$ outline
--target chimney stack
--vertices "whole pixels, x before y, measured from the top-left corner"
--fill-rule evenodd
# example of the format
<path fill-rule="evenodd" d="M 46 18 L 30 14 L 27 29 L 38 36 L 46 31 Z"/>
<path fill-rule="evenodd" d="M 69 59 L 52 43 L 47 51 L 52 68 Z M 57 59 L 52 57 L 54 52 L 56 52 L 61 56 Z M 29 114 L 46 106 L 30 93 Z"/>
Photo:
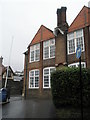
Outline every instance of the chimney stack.
<path fill-rule="evenodd" d="M 60 27 L 66 23 L 66 12 L 67 8 L 65 7 L 61 7 L 61 9 L 57 9 L 57 27 Z"/>

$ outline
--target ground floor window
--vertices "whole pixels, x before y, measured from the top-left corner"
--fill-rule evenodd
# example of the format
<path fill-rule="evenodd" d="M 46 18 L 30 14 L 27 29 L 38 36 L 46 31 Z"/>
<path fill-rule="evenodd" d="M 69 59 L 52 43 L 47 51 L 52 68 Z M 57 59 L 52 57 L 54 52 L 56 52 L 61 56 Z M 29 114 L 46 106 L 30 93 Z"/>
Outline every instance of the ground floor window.
<path fill-rule="evenodd" d="M 68 65 L 68 67 L 74 68 L 75 67 L 79 67 L 79 62 L 75 63 L 73 63 Z M 82 68 L 86 68 L 86 63 L 85 62 L 81 62 L 81 64 Z"/>
<path fill-rule="evenodd" d="M 55 67 L 46 67 L 48 68 L 44 68 L 43 71 L 43 88 L 51 88 L 51 84 L 50 80 L 51 74 L 55 69 Z"/>
<path fill-rule="evenodd" d="M 39 70 L 31 70 L 29 73 L 29 88 L 39 88 Z"/>

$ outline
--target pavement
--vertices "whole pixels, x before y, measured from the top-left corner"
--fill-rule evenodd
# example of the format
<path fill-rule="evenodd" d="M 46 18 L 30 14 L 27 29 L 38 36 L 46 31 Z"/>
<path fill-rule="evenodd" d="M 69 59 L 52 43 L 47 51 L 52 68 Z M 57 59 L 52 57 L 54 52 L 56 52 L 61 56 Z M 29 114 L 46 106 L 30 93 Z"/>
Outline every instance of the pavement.
<path fill-rule="evenodd" d="M 2 106 L 2 118 L 57 118 L 56 111 L 55 107 L 52 100 L 50 99 L 44 99 L 46 100 L 42 99 L 43 100 L 39 99 L 35 99 L 25 100 L 20 96 L 16 96 L 18 97 L 11 97 L 10 102 L 11 103 L 5 104 Z"/>

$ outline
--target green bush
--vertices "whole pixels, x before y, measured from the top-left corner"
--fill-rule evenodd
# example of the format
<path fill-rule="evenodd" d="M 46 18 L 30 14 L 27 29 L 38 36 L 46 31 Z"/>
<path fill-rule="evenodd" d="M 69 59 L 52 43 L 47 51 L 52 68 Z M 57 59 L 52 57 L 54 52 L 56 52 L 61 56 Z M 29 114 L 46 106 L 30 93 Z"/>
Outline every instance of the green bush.
<path fill-rule="evenodd" d="M 81 101 L 80 98 L 80 80 L 79 82 L 80 77 L 78 76 L 80 76 L 80 72 L 78 68 L 61 68 L 63 69 L 58 69 L 52 73 L 51 78 L 51 87 L 53 99 L 54 103 L 57 108 L 67 106 L 76 107 L 80 106 Z M 82 69 L 82 75 L 83 91 L 83 103 L 84 107 L 90 106 L 90 70 L 86 69 Z"/>

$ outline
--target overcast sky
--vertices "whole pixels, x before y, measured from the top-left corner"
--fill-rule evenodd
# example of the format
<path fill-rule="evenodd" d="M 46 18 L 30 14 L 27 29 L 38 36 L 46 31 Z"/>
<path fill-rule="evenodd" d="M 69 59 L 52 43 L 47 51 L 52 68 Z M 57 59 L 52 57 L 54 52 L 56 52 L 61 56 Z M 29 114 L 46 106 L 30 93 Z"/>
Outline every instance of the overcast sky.
<path fill-rule="evenodd" d="M 73 22 L 74 19 L 80 11 L 84 5 L 88 6 L 88 1 L 90 0 L 0 0 L 0 57 L 2 54 L 3 58 L 3 63 L 5 66 L 10 65 L 14 71 L 19 70 L 21 70 L 22 71 L 24 67 L 24 57 L 23 53 L 27 50 L 27 47 L 33 38 L 39 28 L 42 24 L 49 28 L 49 29 L 54 30 L 54 29 L 57 25 L 57 17 L 56 12 L 57 8 L 61 8 L 62 6 L 66 6 L 67 8 L 67 21 L 69 25 Z"/>

